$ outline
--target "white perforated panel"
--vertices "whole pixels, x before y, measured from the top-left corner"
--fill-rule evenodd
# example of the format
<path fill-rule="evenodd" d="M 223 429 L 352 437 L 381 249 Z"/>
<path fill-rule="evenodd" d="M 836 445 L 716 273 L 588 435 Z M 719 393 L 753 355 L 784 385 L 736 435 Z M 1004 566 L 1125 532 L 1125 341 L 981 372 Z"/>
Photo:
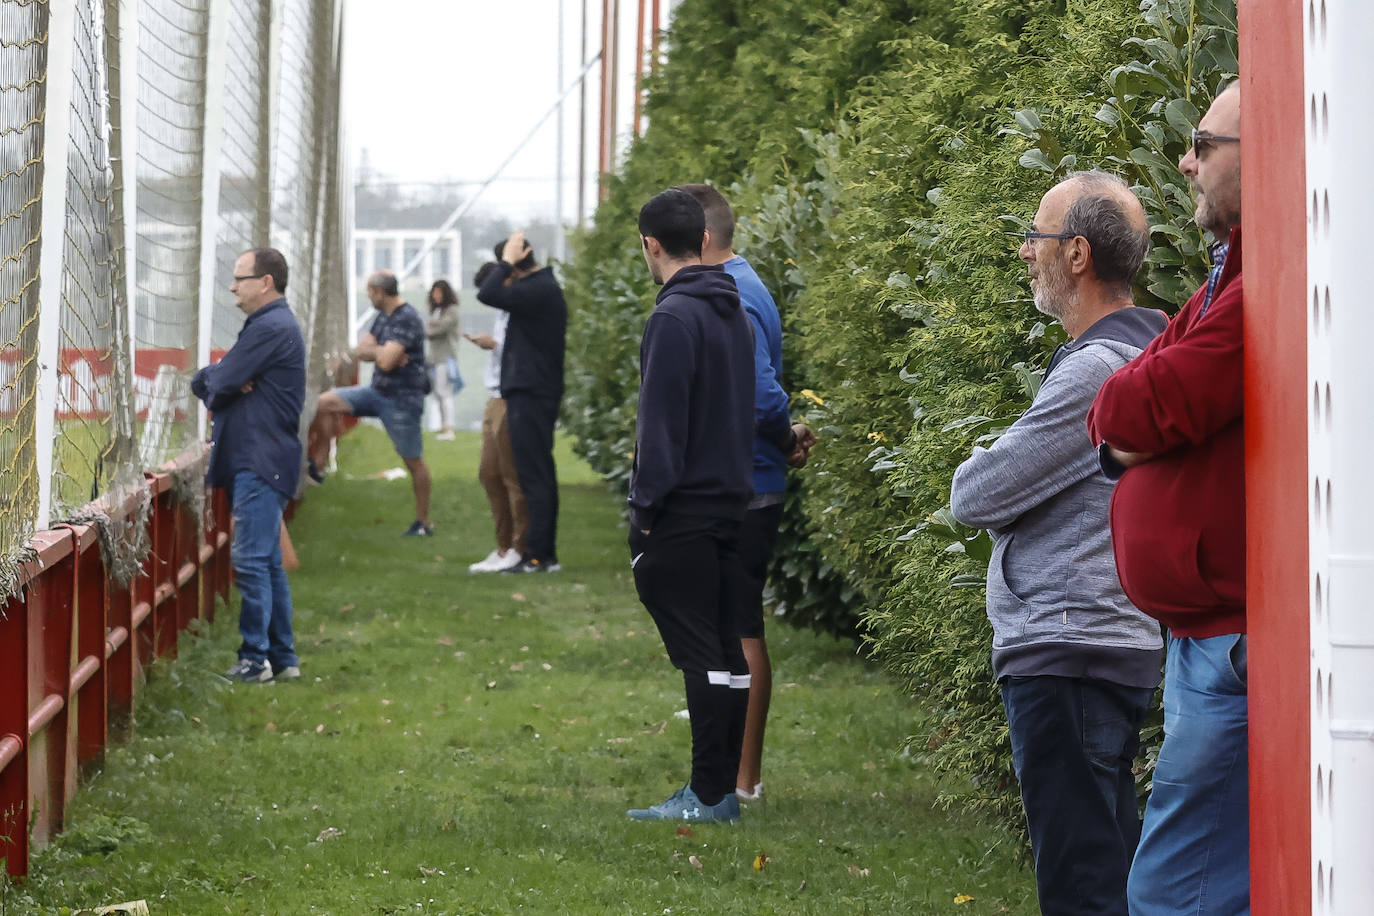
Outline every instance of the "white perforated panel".
<path fill-rule="evenodd" d="M 1374 5 L 1333 0 L 1308 0 L 1304 16 L 1308 226 L 1308 345 L 1310 510 L 1311 734 L 1313 913 L 1322 916 L 1368 914 L 1374 895 L 1374 871 L 1368 864 L 1374 845 L 1374 616 L 1369 612 L 1374 590 L 1374 481 L 1369 468 L 1374 447 L 1374 366 L 1370 354 L 1374 322 L 1368 291 L 1368 215 L 1374 208 L 1374 172 L 1369 167 L 1374 131 L 1368 88 L 1374 81 L 1374 58 L 1368 44 L 1374 33 Z"/>

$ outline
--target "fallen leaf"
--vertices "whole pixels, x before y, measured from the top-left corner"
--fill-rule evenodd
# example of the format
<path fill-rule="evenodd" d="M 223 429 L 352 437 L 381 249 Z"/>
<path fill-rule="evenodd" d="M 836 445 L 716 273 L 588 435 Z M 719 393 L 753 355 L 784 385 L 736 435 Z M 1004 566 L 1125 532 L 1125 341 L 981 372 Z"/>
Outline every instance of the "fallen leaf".
<path fill-rule="evenodd" d="M 195 716 L 191 716 L 191 721 L 196 724 L 203 724 L 201 719 Z"/>
<path fill-rule="evenodd" d="M 277 726 L 275 722 L 268 722 L 265 727 L 266 731 L 274 733 L 277 731 Z"/>
<path fill-rule="evenodd" d="M 447 636 L 443 636 L 436 638 L 435 642 L 440 645 L 445 646 L 450 646 L 454 645 L 454 638 Z"/>
<path fill-rule="evenodd" d="M 325 727 L 322 723 L 317 725 L 315 732 L 318 734 L 323 733 Z"/>
<path fill-rule="evenodd" d="M 330 826 L 324 829 L 317 835 L 316 842 L 322 842 L 340 837 L 344 835 L 344 831 L 338 828 Z"/>
<path fill-rule="evenodd" d="M 490 690 L 495 688 L 498 683 L 494 680 L 487 682 L 486 688 Z"/>
<path fill-rule="evenodd" d="M 954 904 L 962 904 L 974 901 L 975 899 L 973 896 L 965 894 L 957 894 L 954 898 Z"/>
<path fill-rule="evenodd" d="M 807 883 L 804 879 L 800 884 L 795 893 L 800 893 L 806 890 Z"/>
<path fill-rule="evenodd" d="M 552 671 L 552 665 L 546 662 L 541 664 L 542 670 L 547 671 Z"/>
<path fill-rule="evenodd" d="M 434 562 L 442 563 L 445 559 L 439 555 L 435 555 L 433 558 Z"/>
<path fill-rule="evenodd" d="M 851 875 L 862 878 L 867 878 L 870 874 L 870 870 L 859 866 L 855 864 L 848 865 L 848 871 Z"/>
<path fill-rule="evenodd" d="M 354 610 L 356 607 L 356 605 L 351 603 L 349 604 L 345 604 L 339 607 L 338 611 L 342 613 Z"/>
<path fill-rule="evenodd" d="M 509 664 L 509 670 L 517 672 L 522 671 L 524 666 L 524 661 L 520 662 Z"/>
<path fill-rule="evenodd" d="M 440 870 L 436 868 L 430 868 L 420 865 L 418 869 L 421 875 L 427 877 L 435 876 L 441 874 Z"/>
<path fill-rule="evenodd" d="M 661 735 L 665 733 L 668 720 L 664 719 L 656 727 L 651 725 L 650 727 L 644 730 L 643 734 L 652 734 Z"/>
<path fill-rule="evenodd" d="M 386 706 L 391 705 L 392 701 L 386 698 L 381 698 L 381 705 Z"/>
<path fill-rule="evenodd" d="M 866 771 L 873 771 L 877 769 L 877 765 L 874 761 L 869 761 L 862 764 L 862 769 Z"/>
<path fill-rule="evenodd" d="M 440 828 L 443 831 L 452 831 L 456 830 L 456 820 L 450 819 L 442 824 Z"/>
<path fill-rule="evenodd" d="M 689 862 L 696 871 L 701 872 L 703 871 L 703 864 L 698 857 L 694 855 L 689 855 Z"/>
<path fill-rule="evenodd" d="M 522 602 L 526 600 L 526 597 L 523 593 L 517 592 L 510 596 L 512 600 Z"/>
<path fill-rule="evenodd" d="M 678 826 L 676 833 L 678 837 L 690 837 L 694 836 L 694 832 L 690 827 L 684 826 Z"/>
<path fill-rule="evenodd" d="M 765 854 L 761 853 L 755 857 L 753 864 L 753 869 L 757 872 L 761 872 L 767 865 L 769 861 L 769 857 Z"/>
<path fill-rule="evenodd" d="M 239 883 L 244 884 L 249 883 L 257 877 L 255 873 L 249 873 L 244 876 Z"/>
<path fill-rule="evenodd" d="M 607 744 L 619 744 L 630 743 L 633 739 L 629 737 L 616 737 L 607 739 Z"/>

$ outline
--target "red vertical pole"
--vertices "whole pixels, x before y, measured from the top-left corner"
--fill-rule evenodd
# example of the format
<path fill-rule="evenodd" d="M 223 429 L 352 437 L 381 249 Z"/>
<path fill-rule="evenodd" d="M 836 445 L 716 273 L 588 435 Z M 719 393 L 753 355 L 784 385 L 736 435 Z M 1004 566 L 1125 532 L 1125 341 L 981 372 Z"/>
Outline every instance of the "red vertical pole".
<path fill-rule="evenodd" d="M 75 529 L 78 553 L 76 558 L 77 660 L 83 682 L 75 688 L 78 734 L 77 763 L 83 766 L 98 759 L 102 754 L 108 739 L 107 690 L 106 642 L 108 627 L 108 585 L 104 566 L 94 528 Z M 93 663 L 97 670 L 89 671 Z"/>
<path fill-rule="evenodd" d="M 598 174 L 599 199 L 604 200 L 607 192 L 606 177 L 610 170 L 609 137 L 613 130 L 610 126 L 610 120 L 613 116 L 610 103 L 610 83 L 613 78 L 613 62 L 614 50 L 612 46 L 611 32 L 612 0 L 602 0 L 600 75 L 601 79 L 598 158 L 597 162 Z"/>
<path fill-rule="evenodd" d="M 645 26 L 646 0 L 638 0 L 637 7 L 637 23 L 635 69 L 633 123 L 634 136 L 638 138 L 641 134 L 641 120 L 643 96 L 643 80 L 645 57 L 644 52 L 645 48 L 644 35 Z"/>
<path fill-rule="evenodd" d="M 660 32 L 662 28 L 661 17 L 661 0 L 652 0 L 651 12 L 650 61 L 650 72 L 656 72 L 659 62 L 659 54 Z"/>
<path fill-rule="evenodd" d="M 1245 389 L 1249 663 L 1252 912 L 1257 916 L 1300 916 L 1311 912 L 1311 852 L 1309 664 L 1307 455 L 1306 262 L 1303 5 L 1300 0 L 1251 0 L 1239 4 L 1242 124 L 1243 221 L 1245 253 Z"/>
<path fill-rule="evenodd" d="M 28 644 L 26 603 L 22 597 L 0 602 L 0 857 L 6 861 L 6 869 L 11 876 L 27 874 L 29 845 L 28 830 L 29 813 L 28 730 Z"/>

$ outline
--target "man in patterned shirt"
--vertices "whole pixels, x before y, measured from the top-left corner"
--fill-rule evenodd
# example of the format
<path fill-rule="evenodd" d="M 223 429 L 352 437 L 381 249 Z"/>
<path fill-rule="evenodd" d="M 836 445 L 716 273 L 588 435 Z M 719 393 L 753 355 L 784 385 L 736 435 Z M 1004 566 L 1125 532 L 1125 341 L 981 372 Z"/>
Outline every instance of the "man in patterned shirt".
<path fill-rule="evenodd" d="M 399 297 L 398 280 L 391 271 L 381 270 L 368 277 L 367 296 L 379 313 L 368 332 L 363 335 L 356 350 L 357 359 L 375 363 L 370 386 L 353 386 L 332 389 L 319 397 L 317 415 L 331 432 L 337 431 L 340 416 L 379 417 L 411 476 L 416 505 L 416 520 L 403 534 L 416 538 L 433 535 L 429 514 L 431 475 L 422 455 L 421 421 L 425 397 L 430 387 L 424 360 L 425 323 L 416 311 Z M 328 454 L 311 456 L 312 464 L 321 468 Z M 319 437 L 327 445 L 333 435 Z"/>

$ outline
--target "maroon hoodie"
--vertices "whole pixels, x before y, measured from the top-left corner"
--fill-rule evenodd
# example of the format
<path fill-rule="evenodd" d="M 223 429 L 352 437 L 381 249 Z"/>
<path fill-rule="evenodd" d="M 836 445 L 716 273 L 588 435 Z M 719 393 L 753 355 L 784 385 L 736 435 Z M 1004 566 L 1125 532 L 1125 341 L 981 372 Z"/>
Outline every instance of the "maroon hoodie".
<path fill-rule="evenodd" d="M 1135 359 L 1106 380 L 1087 416 L 1092 442 L 1156 457 L 1126 470 L 1112 494 L 1110 521 L 1118 574 L 1125 593 L 1138 608 L 1165 624 L 1174 636 L 1199 638 L 1245 632 L 1245 520 L 1243 407 L 1241 233 L 1238 227 L 1231 234 L 1229 253 L 1209 307 L 1203 312 L 1206 286 L 1193 295 L 1164 331 Z"/>

